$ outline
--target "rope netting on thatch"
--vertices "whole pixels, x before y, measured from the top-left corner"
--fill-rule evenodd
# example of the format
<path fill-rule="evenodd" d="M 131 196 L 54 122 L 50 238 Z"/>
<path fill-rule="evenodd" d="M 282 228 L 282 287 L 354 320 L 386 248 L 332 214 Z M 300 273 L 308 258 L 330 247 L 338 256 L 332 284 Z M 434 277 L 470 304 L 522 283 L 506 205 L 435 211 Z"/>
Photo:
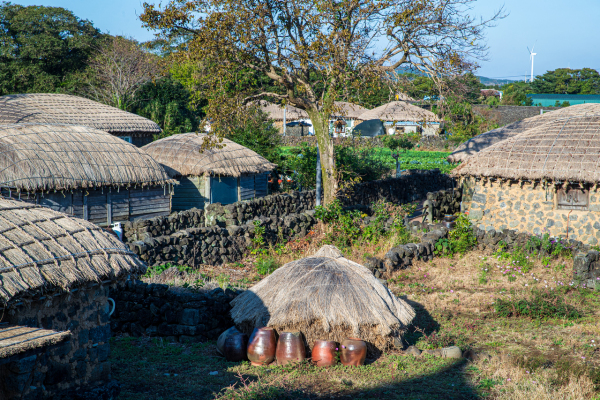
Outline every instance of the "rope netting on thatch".
<path fill-rule="evenodd" d="M 475 176 L 496 177 L 512 179 L 572 181 L 596 183 L 600 181 L 600 115 L 558 119 L 529 130 L 493 145 L 471 157 L 452 172 L 456 176 Z"/>
<path fill-rule="evenodd" d="M 237 327 L 248 333 L 255 327 L 266 326 L 273 327 L 278 331 L 300 330 L 305 336 L 310 347 L 315 340 L 334 340 L 339 342 L 348 337 L 357 337 L 382 350 L 393 344 L 393 339 L 400 336 L 415 317 L 415 310 L 404 301 L 395 297 L 366 267 L 344 258 L 335 246 L 324 246 L 313 256 L 288 263 L 280 268 L 232 301 L 231 315 Z"/>
<path fill-rule="evenodd" d="M 59 290 L 67 290 L 90 283 L 119 279 L 131 274 L 136 275 L 145 271 L 146 267 L 123 243 L 94 224 L 80 219 L 70 217 L 50 209 L 14 200 L 0 199 L 0 299 L 5 303 L 25 295 L 29 296 L 38 293 Z"/>
<path fill-rule="evenodd" d="M 95 101 L 80 97 L 62 94 L 54 94 L 45 93 L 41 94 L 24 94 L 6 95 L 0 97 L 0 124 L 35 123 L 65 124 L 86 126 L 112 133 L 132 133 L 136 132 L 152 134 L 161 133 L 160 127 L 152 121 L 137 115 Z"/>
<path fill-rule="evenodd" d="M 201 176 L 205 174 L 238 177 L 242 174 L 254 174 L 272 171 L 276 166 L 255 152 L 230 140 L 224 139 L 219 145 L 223 148 L 213 147 L 206 148 L 206 141 L 210 138 L 205 134 L 185 133 L 170 136 L 151 143 L 143 147 L 144 151 L 165 167 L 168 174 L 173 177 L 186 176 Z"/>
<path fill-rule="evenodd" d="M 163 167 L 141 150 L 119 138 L 102 131 L 82 126 L 39 124 L 14 124 L 12 125 L 0 125 L 0 187 L 7 187 L 25 191 L 48 190 L 59 190 L 108 186 L 140 186 L 163 184 L 172 182 Z"/>
<path fill-rule="evenodd" d="M 365 120 L 379 119 L 383 121 L 408 122 L 440 122 L 440 119 L 432 112 L 411 104 L 404 101 L 393 101 L 361 114 L 359 119 L 367 121 Z"/>
<path fill-rule="evenodd" d="M 600 104 L 580 104 L 549 112 L 509 124 L 503 127 L 486 132 L 474 137 L 457 147 L 448 157 L 448 161 L 453 163 L 466 161 L 471 156 L 494 144 L 519 134 L 525 131 L 555 120 L 575 116 L 580 116 L 600 114 Z"/>

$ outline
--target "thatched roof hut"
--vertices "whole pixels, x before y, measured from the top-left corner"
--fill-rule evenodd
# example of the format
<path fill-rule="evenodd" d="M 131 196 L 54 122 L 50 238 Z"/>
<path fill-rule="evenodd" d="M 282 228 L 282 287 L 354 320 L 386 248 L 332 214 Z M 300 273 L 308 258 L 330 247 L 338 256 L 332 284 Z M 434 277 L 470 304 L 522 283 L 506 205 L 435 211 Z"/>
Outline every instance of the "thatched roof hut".
<path fill-rule="evenodd" d="M 396 95 L 396 99 L 400 101 L 411 102 L 416 102 L 416 100 L 408 95 L 404 93 L 401 92 Z"/>
<path fill-rule="evenodd" d="M 427 122 L 441 122 L 437 115 L 432 112 L 408 103 L 404 101 L 394 101 L 390 102 L 361 114 L 360 119 L 364 120 L 379 119 L 383 121 L 404 122 L 410 122 L 419 123 L 424 121 Z"/>
<path fill-rule="evenodd" d="M 139 218 L 150 215 L 165 215 L 170 213 L 169 185 L 174 182 L 167 174 L 162 166 L 138 148 L 108 133 L 87 127 L 67 125 L 22 123 L 24 124 L 0 125 L 0 195 L 7 197 L 15 197 L 46 206 L 102 225 Z"/>
<path fill-rule="evenodd" d="M 232 301 L 231 315 L 237 328 L 249 333 L 254 327 L 263 326 L 273 327 L 279 331 L 300 330 L 305 336 L 310 347 L 316 339 L 334 340 L 340 342 L 347 337 L 357 337 L 368 342 L 371 351 L 387 349 L 404 332 L 415 316 L 415 312 L 411 306 L 401 299 L 396 298 L 387 288 L 380 283 L 366 267 L 344 258 L 340 251 L 333 246 L 324 246 L 313 256 L 288 263 Z"/>
<path fill-rule="evenodd" d="M 161 166 L 147 154 L 134 146 L 105 132 L 87 127 L 55 124 L 24 124 L 0 125 L 0 146 L 3 150 L 0 154 L 0 187 L 7 187 L 21 191 L 30 191 L 65 190 L 100 187 L 118 187 L 162 185 L 172 181 Z"/>
<path fill-rule="evenodd" d="M 283 121 L 284 109 L 286 107 L 286 123 L 298 120 L 309 119 L 308 113 L 303 110 L 290 105 L 284 107 L 280 105 L 274 104 L 264 100 L 257 101 L 262 111 L 268 114 L 270 118 L 276 121 Z"/>
<path fill-rule="evenodd" d="M 27 296 L 57 291 L 66 291 L 92 283 L 100 283 L 105 280 L 115 280 L 145 272 L 146 267 L 124 244 L 92 223 L 74 218 L 47 208 L 18 201 L 0 198 L 0 298 L 5 304 Z"/>
<path fill-rule="evenodd" d="M 0 124 L 34 123 L 80 125 L 93 128 L 107 132 L 126 140 L 139 147 L 152 141 L 153 135 L 161 132 L 159 125 L 148 119 L 92 100 L 76 96 L 61 94 L 40 93 L 38 94 L 24 94 L 6 95 L 0 97 Z"/>
<path fill-rule="evenodd" d="M 161 139 L 143 147 L 144 151 L 164 166 L 170 176 L 179 180 L 180 184 L 175 187 L 173 197 L 173 210 L 184 210 L 194 207 L 201 208 L 207 203 L 220 203 L 227 204 L 242 200 L 265 196 L 267 192 L 267 174 L 277 166 L 255 152 L 228 139 L 223 139 L 217 147 L 205 148 L 210 138 L 207 134 L 186 133 L 174 135 Z"/>
<path fill-rule="evenodd" d="M 564 108 L 521 120 L 493 130 L 486 132 L 474 137 L 458 146 L 448 157 L 448 161 L 453 163 L 466 161 L 470 157 L 490 146 L 526 131 L 554 120 L 574 116 L 578 116 L 591 115 L 600 113 L 600 104 L 582 104 Z"/>
<path fill-rule="evenodd" d="M 473 176 L 506 178 L 510 179 L 571 181 L 596 183 L 600 182 L 600 114 L 557 119 L 528 130 L 491 146 L 479 152 L 454 170 L 453 174 L 457 176 Z"/>
<path fill-rule="evenodd" d="M 332 118 L 340 117 L 342 118 L 356 120 L 361 120 L 360 116 L 364 113 L 370 110 L 359 105 L 353 103 L 340 101 L 336 101 L 334 104 L 335 110 L 334 110 Z"/>

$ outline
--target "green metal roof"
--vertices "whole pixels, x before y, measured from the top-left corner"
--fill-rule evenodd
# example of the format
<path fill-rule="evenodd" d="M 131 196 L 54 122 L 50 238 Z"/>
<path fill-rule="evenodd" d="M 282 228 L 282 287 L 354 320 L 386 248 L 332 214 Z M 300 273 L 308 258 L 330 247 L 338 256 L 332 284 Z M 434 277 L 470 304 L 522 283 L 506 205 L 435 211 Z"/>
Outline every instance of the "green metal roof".
<path fill-rule="evenodd" d="M 541 106 L 554 106 L 557 102 L 562 103 L 566 101 L 571 105 L 591 103 L 600 103 L 600 95 L 580 95 L 558 94 L 527 94 L 527 97 L 532 99 L 534 105 L 541 104 Z"/>

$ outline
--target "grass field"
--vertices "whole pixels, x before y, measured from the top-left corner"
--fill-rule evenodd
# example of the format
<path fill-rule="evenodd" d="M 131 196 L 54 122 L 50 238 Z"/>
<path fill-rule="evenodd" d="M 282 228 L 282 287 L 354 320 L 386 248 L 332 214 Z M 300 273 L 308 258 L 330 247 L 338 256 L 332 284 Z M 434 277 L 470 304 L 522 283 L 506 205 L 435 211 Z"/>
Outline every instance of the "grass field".
<path fill-rule="evenodd" d="M 462 256 L 435 259 L 429 263 L 418 261 L 410 269 L 399 271 L 388 277 L 388 285 L 393 292 L 409 301 L 417 311 L 417 317 L 405 338 L 406 344 L 425 349 L 456 345 L 477 355 L 474 361 L 405 356 L 399 351 L 391 351 L 359 368 L 338 366 L 330 369 L 317 368 L 307 363 L 292 367 L 251 367 L 247 362 L 230 364 L 216 354 L 215 343 L 191 344 L 171 344 L 155 339 L 113 338 L 112 345 L 113 376 L 123 384 L 122 399 L 314 399 L 337 398 L 382 399 L 572 399 L 600 400 L 600 296 L 600 292 L 578 287 L 571 279 L 572 259 L 563 257 L 550 260 L 533 257 L 528 261 L 526 271 L 513 269 L 511 260 L 490 253 L 474 250 Z M 220 267 L 206 267 L 197 273 L 212 285 L 250 286 L 261 278 L 256 272 L 255 259 L 250 257 L 241 262 Z M 272 253 L 279 264 L 313 253 L 323 242 L 318 232 L 311 237 L 295 241 Z M 534 299 L 536 293 L 545 293 L 551 301 L 548 308 L 532 316 L 523 316 L 516 312 L 508 316 L 498 316 L 498 304 L 517 305 Z M 382 256 L 388 248 L 384 242 L 346 248 L 346 257 L 362 263 L 366 254 Z M 576 310 L 576 317 L 561 313 L 563 309 Z M 190 281 L 198 280 L 192 274 Z"/>

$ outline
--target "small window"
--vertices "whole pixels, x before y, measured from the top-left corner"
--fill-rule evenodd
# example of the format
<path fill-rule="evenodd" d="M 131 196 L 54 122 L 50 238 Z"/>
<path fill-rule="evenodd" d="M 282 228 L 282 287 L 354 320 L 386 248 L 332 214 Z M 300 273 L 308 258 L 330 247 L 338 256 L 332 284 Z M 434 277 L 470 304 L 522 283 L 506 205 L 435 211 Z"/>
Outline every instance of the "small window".
<path fill-rule="evenodd" d="M 401 126 L 396 126 L 395 129 L 395 133 L 398 134 L 404 134 L 405 132 L 405 127 Z"/>
<path fill-rule="evenodd" d="M 121 138 L 127 142 L 130 143 L 132 143 L 132 137 L 130 136 L 120 136 L 120 138 Z"/>
<path fill-rule="evenodd" d="M 565 210 L 589 210 L 589 190 L 576 187 L 566 187 L 568 188 L 559 189 L 557 192 L 557 208 Z"/>

